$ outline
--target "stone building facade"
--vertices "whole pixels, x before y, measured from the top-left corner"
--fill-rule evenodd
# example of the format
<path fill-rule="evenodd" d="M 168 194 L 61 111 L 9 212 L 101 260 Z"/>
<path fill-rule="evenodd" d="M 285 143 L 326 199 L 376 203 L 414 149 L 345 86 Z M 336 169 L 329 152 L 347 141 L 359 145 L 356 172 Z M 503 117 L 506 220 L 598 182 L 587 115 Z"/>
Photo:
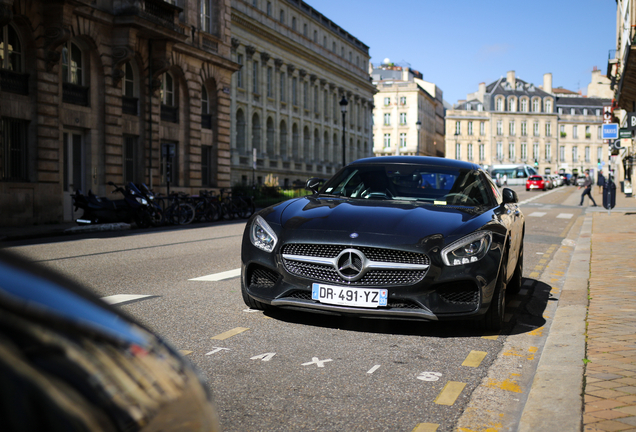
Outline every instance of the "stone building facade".
<path fill-rule="evenodd" d="M 374 89 L 368 74 L 369 48 L 302 0 L 232 0 L 232 59 L 243 67 L 232 78 L 232 129 L 231 150 L 232 184 L 266 184 L 286 187 L 303 184 L 308 177 L 331 177 L 342 165 L 342 140 L 344 127 L 346 162 L 371 155 L 372 132 L 371 125 Z M 340 102 L 344 97 L 348 103 L 344 126 L 342 122 Z"/>
<path fill-rule="evenodd" d="M 527 164 L 532 166 L 541 174 L 552 174 L 560 172 L 581 173 L 589 170 L 593 173 L 608 162 L 608 156 L 602 149 L 601 129 L 603 106 L 611 104 L 609 100 L 598 97 L 586 97 L 574 92 L 552 86 L 552 74 L 544 74 L 543 85 L 539 87 L 516 78 L 514 71 L 510 71 L 506 76 L 487 86 L 483 82 L 476 93 L 469 94 L 466 101 L 461 101 L 451 110 L 447 111 L 447 123 L 446 148 L 448 157 L 475 162 L 487 168 L 497 164 Z M 592 76 L 595 92 L 602 78 L 594 72 Z"/>
<path fill-rule="evenodd" d="M 396 66 L 389 64 L 383 64 L 372 69 L 372 79 L 377 88 L 377 92 L 374 98 L 374 142 L 373 151 L 376 156 L 391 155 L 416 155 L 445 157 L 445 112 L 443 100 L 443 92 L 433 83 L 424 81 L 421 73 L 407 67 Z"/>
<path fill-rule="evenodd" d="M 89 0 L 23 1 L 3 0 L 1 23 L 5 43 L 1 45 L 0 93 L 0 225 L 52 223 L 73 218 L 71 195 L 78 190 L 113 197 L 109 183 L 144 182 L 159 192 L 166 192 L 170 180 L 171 190 L 198 191 L 201 187 L 230 186 L 230 87 L 232 74 L 239 66 L 231 60 L 230 0 L 204 0 L 193 2 L 165 2 L 161 0 Z M 166 176 L 170 162 L 172 166 L 172 179 Z"/>

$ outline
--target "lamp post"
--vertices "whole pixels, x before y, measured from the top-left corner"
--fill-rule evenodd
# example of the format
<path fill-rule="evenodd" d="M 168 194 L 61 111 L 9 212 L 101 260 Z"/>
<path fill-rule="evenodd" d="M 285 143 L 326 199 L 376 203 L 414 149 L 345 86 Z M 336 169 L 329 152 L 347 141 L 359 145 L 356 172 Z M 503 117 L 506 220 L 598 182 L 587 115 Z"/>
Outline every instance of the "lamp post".
<path fill-rule="evenodd" d="M 420 138 L 421 132 L 420 134 L 421 128 L 422 123 L 419 119 L 416 123 L 417 137 L 417 150 L 416 155 L 419 156 L 420 152 Z"/>
<path fill-rule="evenodd" d="M 345 135 L 346 125 L 345 121 L 347 109 L 348 102 L 344 95 L 344 93 L 339 104 L 341 108 L 342 116 L 342 122 L 343 126 L 342 133 L 342 162 L 343 168 L 346 164 L 345 155 L 346 154 L 345 149 Z"/>

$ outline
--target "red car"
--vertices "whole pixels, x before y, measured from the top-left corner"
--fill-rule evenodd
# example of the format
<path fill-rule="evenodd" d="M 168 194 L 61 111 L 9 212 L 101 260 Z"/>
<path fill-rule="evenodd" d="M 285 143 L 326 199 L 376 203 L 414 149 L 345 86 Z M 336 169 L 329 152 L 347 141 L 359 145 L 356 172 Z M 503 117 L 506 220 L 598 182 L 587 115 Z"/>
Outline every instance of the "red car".
<path fill-rule="evenodd" d="M 549 186 L 548 185 L 548 180 L 545 180 L 544 177 L 537 175 L 533 175 L 529 177 L 528 178 L 526 182 L 526 191 L 528 191 L 532 189 L 536 189 L 547 190 Z"/>

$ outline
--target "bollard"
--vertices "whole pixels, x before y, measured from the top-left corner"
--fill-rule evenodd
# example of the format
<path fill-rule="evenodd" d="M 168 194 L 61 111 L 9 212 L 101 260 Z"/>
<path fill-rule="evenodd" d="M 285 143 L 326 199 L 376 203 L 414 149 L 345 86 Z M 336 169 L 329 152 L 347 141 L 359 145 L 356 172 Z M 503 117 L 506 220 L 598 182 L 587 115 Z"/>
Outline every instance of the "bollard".
<path fill-rule="evenodd" d="M 615 207 L 616 199 L 616 186 L 612 180 L 608 180 L 603 187 L 603 207 L 608 209 L 608 214 L 611 214 L 611 209 Z"/>

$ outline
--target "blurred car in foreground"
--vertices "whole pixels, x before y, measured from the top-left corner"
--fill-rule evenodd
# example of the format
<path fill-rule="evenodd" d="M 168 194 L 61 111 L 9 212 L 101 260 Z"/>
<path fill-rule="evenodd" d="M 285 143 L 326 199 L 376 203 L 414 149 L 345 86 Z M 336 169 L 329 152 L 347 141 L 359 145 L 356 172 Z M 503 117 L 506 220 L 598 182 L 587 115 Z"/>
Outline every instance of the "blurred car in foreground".
<path fill-rule="evenodd" d="M 563 179 L 564 185 L 570 185 L 572 181 L 572 175 L 568 173 L 560 173 L 559 176 Z"/>
<path fill-rule="evenodd" d="M 495 330 L 502 328 L 507 287 L 516 291 L 521 283 L 523 259 L 524 218 L 517 205 L 518 199 L 514 190 L 505 188 L 500 192 L 489 174 L 475 164 L 442 158 L 392 156 L 361 159 L 343 168 L 322 186 L 317 179 L 310 179 L 307 184 L 313 195 L 288 201 L 262 210 L 253 216 L 247 224 L 242 243 L 242 292 L 245 303 L 256 310 L 273 307 L 354 316 L 431 320 L 479 319 L 485 328 Z"/>
<path fill-rule="evenodd" d="M 207 387 L 189 363 L 158 337 L 115 308 L 106 304 L 75 283 L 13 255 L 0 251 L 0 401 L 1 431 L 140 431 L 220 431 L 217 416 Z"/>
<path fill-rule="evenodd" d="M 549 182 L 542 176 L 537 175 L 533 175 L 528 178 L 526 182 L 526 191 L 528 191 L 536 189 L 544 191 L 550 189 Z"/>

